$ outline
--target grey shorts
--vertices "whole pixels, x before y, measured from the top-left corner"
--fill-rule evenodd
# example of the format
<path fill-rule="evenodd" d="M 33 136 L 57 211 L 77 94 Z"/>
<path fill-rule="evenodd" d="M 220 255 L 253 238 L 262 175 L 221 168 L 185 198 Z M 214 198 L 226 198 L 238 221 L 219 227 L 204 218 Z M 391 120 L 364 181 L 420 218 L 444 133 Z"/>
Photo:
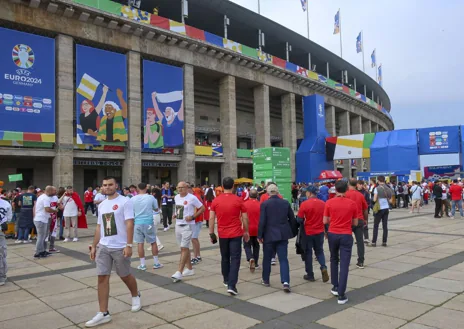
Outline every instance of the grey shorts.
<path fill-rule="evenodd" d="M 154 224 L 148 225 L 150 224 L 135 224 L 134 227 L 134 235 L 133 239 L 134 243 L 141 244 L 143 244 L 145 240 L 147 243 L 152 244 L 156 242 L 156 227 Z"/>
<path fill-rule="evenodd" d="M 193 226 L 192 229 L 193 230 L 192 237 L 194 239 L 198 239 L 203 223 L 202 221 L 200 222 L 194 223 L 196 224 L 191 226 Z"/>
<path fill-rule="evenodd" d="M 176 225 L 175 231 L 176 237 L 176 238 L 178 245 L 182 248 L 190 248 L 190 244 L 192 237 L 193 232 L 192 230 L 192 226 L 194 225 L 188 224 L 184 225 L 186 226 Z"/>
<path fill-rule="evenodd" d="M 125 277 L 131 274 L 131 262 L 130 257 L 123 257 L 123 249 L 118 249 L 108 248 L 102 245 L 99 245 L 96 255 L 97 275 L 110 275 L 112 270 L 113 264 L 115 265 L 116 272 L 119 277 Z"/>

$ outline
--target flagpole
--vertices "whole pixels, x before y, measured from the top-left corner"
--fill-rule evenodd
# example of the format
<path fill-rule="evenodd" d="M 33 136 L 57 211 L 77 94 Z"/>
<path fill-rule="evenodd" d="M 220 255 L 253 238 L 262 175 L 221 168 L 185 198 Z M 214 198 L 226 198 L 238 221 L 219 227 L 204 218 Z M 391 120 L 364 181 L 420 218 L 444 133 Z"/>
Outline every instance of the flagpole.
<path fill-rule="evenodd" d="M 376 78 L 377 83 L 378 81 L 378 69 L 377 60 L 377 56 L 376 49 L 374 49 L 375 57 L 375 64 Z"/>
<path fill-rule="evenodd" d="M 342 45 L 342 31 L 341 16 L 341 12 L 339 7 L 339 26 L 340 32 L 339 30 L 340 38 L 340 48 L 341 58 L 343 58 Z"/>
<path fill-rule="evenodd" d="M 361 30 L 361 37 L 362 53 L 363 68 L 363 72 L 365 72 L 365 67 L 364 52 L 364 37 L 363 30 Z"/>
<path fill-rule="evenodd" d="M 307 2 L 306 6 L 307 18 L 307 36 L 309 40 L 310 38 L 310 33 L 309 18 L 309 5 Z"/>
<path fill-rule="evenodd" d="M 260 0 L 258 0 L 258 14 L 260 15 L 261 14 L 260 7 Z"/>

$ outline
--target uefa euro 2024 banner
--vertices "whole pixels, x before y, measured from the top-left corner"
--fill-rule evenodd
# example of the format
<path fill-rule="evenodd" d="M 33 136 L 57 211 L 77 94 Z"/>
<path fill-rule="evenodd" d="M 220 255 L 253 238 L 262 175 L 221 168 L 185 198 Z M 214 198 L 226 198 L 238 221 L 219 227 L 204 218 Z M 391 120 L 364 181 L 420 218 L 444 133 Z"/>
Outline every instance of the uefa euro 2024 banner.
<path fill-rule="evenodd" d="M 16 31 L 0 27 L 0 39 L 2 44 L 0 51 L 0 140 L 44 142 L 55 143 L 55 39 Z"/>
<path fill-rule="evenodd" d="M 419 155 L 434 154 L 439 154 L 460 153 L 460 143 L 459 126 L 448 126 L 446 127 L 437 127 L 418 129 L 419 145 Z"/>
<path fill-rule="evenodd" d="M 182 68 L 155 62 L 143 60 L 143 91 L 144 95 L 143 102 L 143 123 L 144 127 L 143 146 L 144 149 L 157 149 L 182 147 L 184 139 L 183 135 L 184 123 L 183 88 L 183 72 Z"/>
<path fill-rule="evenodd" d="M 127 120 L 128 108 L 126 99 L 127 91 L 127 78 L 126 55 L 85 46 L 76 45 L 76 113 L 77 131 L 76 136 L 77 144 L 104 145 L 117 145 L 124 146 L 128 139 L 128 124 Z"/>

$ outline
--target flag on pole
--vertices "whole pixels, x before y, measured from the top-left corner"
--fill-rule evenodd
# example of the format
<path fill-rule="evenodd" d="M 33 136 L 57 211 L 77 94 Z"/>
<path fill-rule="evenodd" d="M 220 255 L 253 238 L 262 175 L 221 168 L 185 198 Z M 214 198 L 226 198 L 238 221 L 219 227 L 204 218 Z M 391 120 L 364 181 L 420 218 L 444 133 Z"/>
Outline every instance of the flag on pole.
<path fill-rule="evenodd" d="M 356 39 L 356 47 L 357 53 L 359 53 L 363 51 L 363 47 L 362 32 L 360 32 Z"/>
<path fill-rule="evenodd" d="M 83 76 L 77 89 L 77 93 L 78 93 L 83 96 L 87 99 L 89 100 L 93 100 L 93 98 L 98 87 L 100 83 L 100 82 L 96 80 L 87 74 L 85 73 Z"/>
<path fill-rule="evenodd" d="M 301 2 L 302 7 L 303 11 L 306 11 L 307 9 L 307 0 L 300 0 Z"/>
<path fill-rule="evenodd" d="M 382 64 L 380 64 L 378 68 L 378 82 L 380 86 L 383 86 L 382 71 Z"/>
<path fill-rule="evenodd" d="M 334 21 L 335 19 L 334 24 L 334 33 L 332 34 L 339 34 L 340 32 L 340 9 L 335 16 Z"/>
<path fill-rule="evenodd" d="M 375 48 L 371 55 L 371 62 L 372 60 L 371 66 L 373 69 L 376 65 L 376 50 Z"/>

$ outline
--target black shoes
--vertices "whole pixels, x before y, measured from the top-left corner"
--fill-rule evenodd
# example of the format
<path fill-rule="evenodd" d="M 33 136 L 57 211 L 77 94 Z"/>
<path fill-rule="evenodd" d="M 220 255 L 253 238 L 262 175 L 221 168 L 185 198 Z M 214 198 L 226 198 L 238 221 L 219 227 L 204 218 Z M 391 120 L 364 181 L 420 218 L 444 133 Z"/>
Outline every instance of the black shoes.
<path fill-rule="evenodd" d="M 376 247 L 376 243 L 371 243 L 370 247 L 371 246 L 372 247 Z"/>
<path fill-rule="evenodd" d="M 283 284 L 283 288 L 284 292 L 288 293 L 292 292 L 291 291 L 289 283 L 285 282 Z"/>
<path fill-rule="evenodd" d="M 357 268 L 362 269 L 364 269 L 364 263 L 359 262 L 356 264 Z"/>
<path fill-rule="evenodd" d="M 261 284 L 266 287 L 270 287 L 270 283 L 263 280 L 262 279 Z"/>
<path fill-rule="evenodd" d="M 387 243 L 382 243 L 383 248 L 384 247 L 387 247 Z"/>
<path fill-rule="evenodd" d="M 333 288 L 331 290 L 332 295 L 337 296 L 339 296 L 338 291 L 338 287 L 333 286 Z"/>
<path fill-rule="evenodd" d="M 236 296 L 238 293 L 237 289 L 235 288 L 237 287 L 228 287 L 227 292 L 232 296 Z"/>
<path fill-rule="evenodd" d="M 304 275 L 303 279 L 304 277 L 304 281 L 305 280 L 312 282 L 315 282 L 316 281 L 314 277 L 308 275 Z"/>
<path fill-rule="evenodd" d="M 342 305 L 347 303 L 348 301 L 348 297 L 347 299 L 346 295 L 342 295 L 344 296 L 338 296 L 338 304 Z"/>
<path fill-rule="evenodd" d="M 322 278 L 322 279 L 324 283 L 329 281 L 329 275 L 327 269 L 328 268 L 324 268 L 321 270 Z"/>

